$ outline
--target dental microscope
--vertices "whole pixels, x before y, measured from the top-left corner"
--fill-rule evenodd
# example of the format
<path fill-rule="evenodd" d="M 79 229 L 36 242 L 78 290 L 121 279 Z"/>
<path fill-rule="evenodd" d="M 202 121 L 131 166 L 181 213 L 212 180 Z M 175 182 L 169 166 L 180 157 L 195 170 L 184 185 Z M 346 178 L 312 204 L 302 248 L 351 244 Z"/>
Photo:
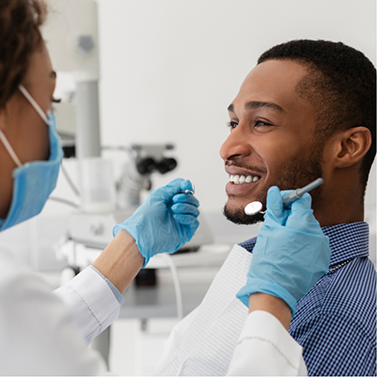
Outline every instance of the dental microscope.
<path fill-rule="evenodd" d="M 130 148 L 133 156 L 130 162 L 124 165 L 122 171 L 120 179 L 117 182 L 117 207 L 120 209 L 126 209 L 130 207 L 134 207 L 140 205 L 140 195 L 142 190 L 152 190 L 151 174 L 157 172 L 161 174 L 165 174 L 175 169 L 177 165 L 176 159 L 172 157 L 165 157 L 163 152 L 175 149 L 173 144 L 134 144 Z"/>

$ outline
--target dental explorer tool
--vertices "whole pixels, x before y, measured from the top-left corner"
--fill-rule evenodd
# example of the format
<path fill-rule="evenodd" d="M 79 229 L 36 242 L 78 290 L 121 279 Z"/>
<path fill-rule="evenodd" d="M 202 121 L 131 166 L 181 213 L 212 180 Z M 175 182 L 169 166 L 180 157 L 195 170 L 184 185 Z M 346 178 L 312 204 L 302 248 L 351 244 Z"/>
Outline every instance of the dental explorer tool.
<path fill-rule="evenodd" d="M 190 190 L 188 189 L 180 191 L 180 193 L 189 194 L 194 195 L 195 193 L 195 186 L 193 183 L 192 186 L 193 190 Z"/>
<path fill-rule="evenodd" d="M 310 183 L 306 186 L 302 188 L 299 188 L 292 192 L 284 196 L 283 199 L 284 206 L 286 206 L 301 198 L 304 194 L 319 186 L 323 183 L 323 178 L 319 178 L 314 181 Z M 261 202 L 255 201 L 250 203 L 245 207 L 244 211 L 246 215 L 254 215 L 260 212 L 264 215 L 265 211 L 261 211 L 263 206 Z"/>
<path fill-rule="evenodd" d="M 180 192 L 182 193 L 194 195 L 194 191 L 188 189 L 186 190 Z"/>

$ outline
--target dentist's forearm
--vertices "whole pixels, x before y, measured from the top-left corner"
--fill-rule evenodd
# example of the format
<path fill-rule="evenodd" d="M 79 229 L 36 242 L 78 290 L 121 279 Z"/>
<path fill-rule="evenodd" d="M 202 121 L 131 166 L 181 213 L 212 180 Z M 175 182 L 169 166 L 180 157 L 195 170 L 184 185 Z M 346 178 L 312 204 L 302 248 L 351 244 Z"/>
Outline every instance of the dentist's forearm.
<path fill-rule="evenodd" d="M 139 250 L 134 239 L 126 230 L 122 229 L 114 238 L 92 265 L 107 278 L 122 293 L 125 291 L 142 267 L 144 263 L 144 259 Z"/>
<path fill-rule="evenodd" d="M 258 310 L 266 311 L 275 316 L 282 324 L 288 332 L 290 326 L 291 318 L 291 311 L 289 307 L 284 300 L 274 296 L 268 294 L 262 293 L 254 293 L 249 296 L 249 313 Z"/>

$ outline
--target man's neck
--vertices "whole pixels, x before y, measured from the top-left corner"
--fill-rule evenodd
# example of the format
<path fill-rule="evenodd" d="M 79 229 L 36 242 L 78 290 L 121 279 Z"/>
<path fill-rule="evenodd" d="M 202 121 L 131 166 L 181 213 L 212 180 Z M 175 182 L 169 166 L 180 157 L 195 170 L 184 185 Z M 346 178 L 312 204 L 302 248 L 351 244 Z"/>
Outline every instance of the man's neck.
<path fill-rule="evenodd" d="M 355 202 L 351 201 L 347 203 L 346 201 L 341 202 L 339 201 L 335 202 L 330 200 L 326 202 L 321 200 L 321 205 L 319 209 L 314 208 L 314 215 L 322 227 L 327 226 L 335 225 L 344 223 L 348 223 L 359 222 L 364 220 L 364 205 L 362 201 L 358 206 Z"/>

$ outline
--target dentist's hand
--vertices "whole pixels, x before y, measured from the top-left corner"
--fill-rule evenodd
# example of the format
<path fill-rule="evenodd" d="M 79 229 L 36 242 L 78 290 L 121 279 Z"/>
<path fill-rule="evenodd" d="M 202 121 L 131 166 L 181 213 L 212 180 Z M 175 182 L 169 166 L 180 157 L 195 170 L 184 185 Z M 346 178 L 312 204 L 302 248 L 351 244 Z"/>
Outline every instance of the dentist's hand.
<path fill-rule="evenodd" d="M 176 179 L 165 186 L 152 191 L 142 205 L 137 209 L 133 215 L 122 223 L 115 226 L 113 230 L 114 237 L 122 228 L 130 233 L 135 240 L 140 252 L 145 259 L 144 268 L 152 256 L 162 253 L 167 253 L 172 254 L 192 238 L 199 225 L 197 218 L 199 214 L 199 201 L 191 194 L 179 193 L 185 190 L 192 190 L 192 186 L 190 181 L 181 179 Z"/>
<path fill-rule="evenodd" d="M 266 293 L 283 299 L 289 305 L 293 318 L 297 305 L 297 301 L 303 297 L 328 270 L 331 253 L 328 238 L 323 233 L 318 222 L 314 217 L 311 208 L 311 197 L 308 193 L 290 205 L 290 209 L 284 208 L 282 197 L 287 191 L 281 193 L 277 187 L 271 187 L 268 192 L 267 199 L 267 210 L 264 223 L 258 235 L 256 244 L 253 250 L 253 256 L 247 277 L 247 284 L 238 292 L 237 296 L 247 307 L 249 303 L 249 294 L 258 292 Z"/>

